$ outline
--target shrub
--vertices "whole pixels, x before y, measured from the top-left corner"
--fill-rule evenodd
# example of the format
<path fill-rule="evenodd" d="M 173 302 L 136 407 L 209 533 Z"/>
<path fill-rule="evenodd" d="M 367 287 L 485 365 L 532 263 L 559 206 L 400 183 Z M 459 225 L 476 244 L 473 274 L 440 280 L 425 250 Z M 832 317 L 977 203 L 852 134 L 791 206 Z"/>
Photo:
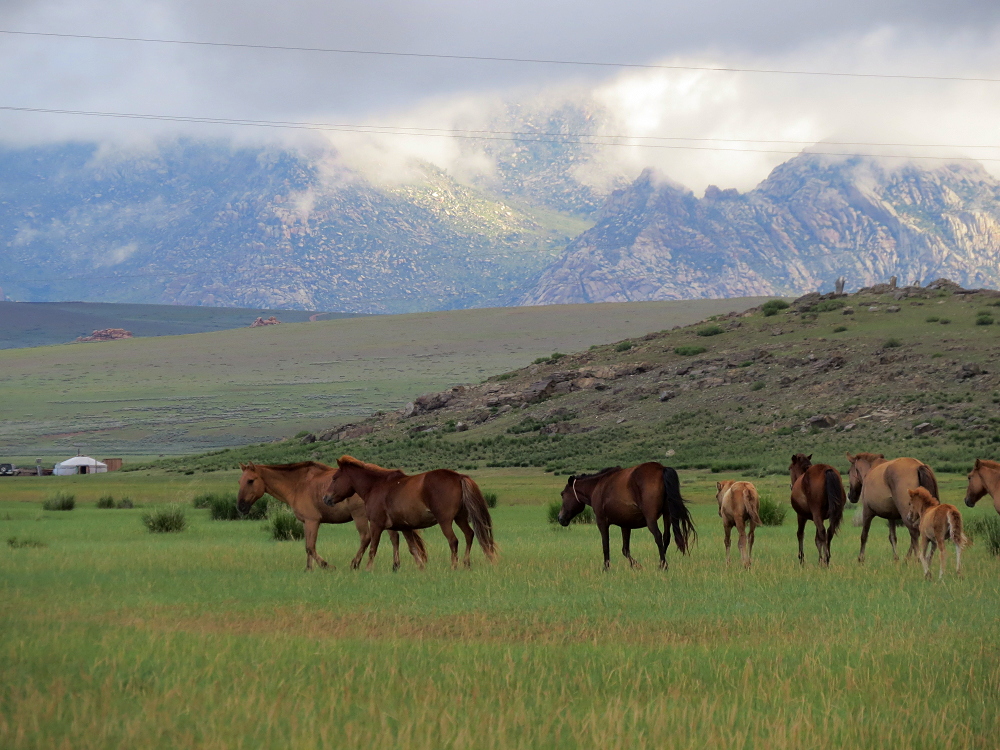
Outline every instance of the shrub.
<path fill-rule="evenodd" d="M 931 323 L 939 322 L 941 317 L 937 316 L 929 316 L 926 318 L 926 322 Z"/>
<path fill-rule="evenodd" d="M 549 358 L 551 362 L 556 362 L 565 357 L 566 354 L 559 352 L 554 352 Z"/>
<path fill-rule="evenodd" d="M 20 539 L 15 536 L 7 538 L 7 545 L 13 549 L 26 548 L 41 548 L 46 546 L 46 544 L 37 539 Z"/>
<path fill-rule="evenodd" d="M 300 540 L 304 538 L 304 526 L 290 510 L 283 507 L 274 511 L 271 516 L 269 524 L 264 527 L 269 531 L 273 540 L 278 541 L 287 541 Z"/>
<path fill-rule="evenodd" d="M 209 508 L 211 520 L 261 520 L 267 517 L 268 505 L 266 498 L 262 498 L 253 505 L 248 513 L 242 515 L 238 509 L 236 493 L 210 493 Z"/>
<path fill-rule="evenodd" d="M 115 506 L 115 501 L 112 495 L 104 495 L 99 498 L 96 504 L 96 507 L 102 509 L 113 509 Z"/>
<path fill-rule="evenodd" d="M 984 326 L 987 325 L 991 325 L 994 323 L 994 319 L 992 315 L 988 313 L 982 312 L 977 314 L 975 324 Z"/>
<path fill-rule="evenodd" d="M 64 492 L 58 492 L 51 496 L 44 501 L 42 506 L 44 510 L 53 511 L 69 511 L 75 509 L 75 495 Z"/>
<path fill-rule="evenodd" d="M 135 507 L 135 506 L 132 500 L 129 496 L 125 496 L 118 502 L 117 507 L 119 509 L 131 509 Z"/>
<path fill-rule="evenodd" d="M 704 347 L 693 345 L 686 345 L 682 346 L 679 346 L 674 349 L 674 353 L 683 356 L 692 356 L 703 353 L 708 350 Z"/>
<path fill-rule="evenodd" d="M 766 385 L 764 381 L 755 381 L 751 386 L 751 391 L 757 391 L 763 389 Z"/>
<path fill-rule="evenodd" d="M 883 344 L 883 348 L 897 348 L 902 346 L 902 342 L 896 338 L 888 338 Z"/>
<path fill-rule="evenodd" d="M 840 325 L 833 328 L 833 332 L 836 333 L 843 332 L 848 330 L 847 326 Z"/>
<path fill-rule="evenodd" d="M 199 509 L 208 508 L 211 504 L 212 498 L 216 496 L 215 493 L 203 493 L 192 498 L 192 504 L 194 508 Z"/>
<path fill-rule="evenodd" d="M 987 549 L 993 556 L 1000 556 L 1000 517 L 993 515 L 990 515 L 973 519 L 967 526 L 968 533 L 973 539 L 984 541 Z"/>
<path fill-rule="evenodd" d="M 618 343 L 615 347 L 615 352 L 622 352 L 627 351 L 633 348 L 634 344 L 629 341 L 625 341 Z"/>
<path fill-rule="evenodd" d="M 713 336 L 721 334 L 725 332 L 725 329 L 716 324 L 717 325 L 706 326 L 696 331 L 697 335 L 705 337 Z"/>
<path fill-rule="evenodd" d="M 759 506 L 759 515 L 764 526 L 779 526 L 783 524 L 789 507 L 776 501 L 768 494 L 761 494 Z"/>
<path fill-rule="evenodd" d="M 592 508 L 586 505 L 582 512 L 572 519 L 571 524 L 593 524 L 596 520 Z M 558 516 L 562 506 L 561 501 L 554 501 L 550 502 L 547 508 L 547 515 L 549 524 L 558 524 Z"/>
<path fill-rule="evenodd" d="M 947 318 L 940 318 L 938 322 L 941 324 L 946 325 L 951 323 L 951 320 Z"/>
<path fill-rule="evenodd" d="M 762 305 L 761 309 L 764 315 L 768 317 L 776 315 L 780 311 L 786 309 L 791 305 L 783 300 L 770 300 Z"/>
<path fill-rule="evenodd" d="M 498 503 L 498 497 L 497 492 L 487 491 L 483 493 L 484 499 L 488 508 L 496 508 Z"/>
<path fill-rule="evenodd" d="M 141 518 L 142 522 L 151 533 L 167 533 L 183 531 L 186 527 L 186 520 L 183 507 L 175 504 L 150 511 L 143 514 Z"/>
<path fill-rule="evenodd" d="M 832 300 L 824 300 L 817 303 L 809 308 L 811 312 L 820 313 L 833 311 L 844 307 L 846 303 L 843 300 L 836 299 Z"/>

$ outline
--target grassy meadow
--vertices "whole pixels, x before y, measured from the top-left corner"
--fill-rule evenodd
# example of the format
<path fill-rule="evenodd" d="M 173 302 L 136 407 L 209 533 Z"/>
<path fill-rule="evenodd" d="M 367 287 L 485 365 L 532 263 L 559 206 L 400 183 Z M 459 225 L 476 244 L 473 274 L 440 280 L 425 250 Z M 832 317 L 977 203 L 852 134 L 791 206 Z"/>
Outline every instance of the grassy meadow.
<path fill-rule="evenodd" d="M 408 561 L 393 575 L 385 539 L 373 574 L 347 569 L 358 539 L 349 526 L 322 527 L 318 550 L 338 568 L 305 574 L 302 542 L 271 542 L 258 521 L 214 522 L 189 503 L 200 492 L 234 489 L 235 471 L 186 476 L 147 471 L 58 479 L 0 479 L 0 748 L 204 747 L 619 748 L 838 748 L 842 747 L 995 748 L 1000 696 L 1000 562 L 977 543 L 966 553 L 964 576 L 926 583 L 916 562 L 892 563 L 882 521 L 874 526 L 866 565 L 856 564 L 859 530 L 847 519 L 833 545 L 833 566 L 821 571 L 808 527 L 806 566 L 796 564 L 794 521 L 758 531 L 754 569 L 726 568 L 714 498 L 714 481 L 737 475 L 684 470 L 681 480 L 701 536 L 691 557 L 669 550 L 670 571 L 656 570 L 653 540 L 642 530 L 633 534 L 633 553 L 647 567 L 632 572 L 623 563 L 612 531 L 613 571 L 601 573 L 599 535 L 594 525 L 558 529 L 546 523 L 544 503 L 557 497 L 565 478 L 524 467 L 470 472 L 501 501 L 493 513 L 502 558 L 494 567 L 475 549 L 472 571 L 448 570 L 445 542 L 437 529 L 425 531 L 432 560 L 423 574 Z M 139 519 L 145 509 L 171 501 L 187 504 L 188 529 L 176 534 L 148 534 Z M 41 502 L 57 489 L 76 494 L 74 511 L 43 512 Z M 140 507 L 128 511 L 96 508 L 103 494 L 130 495 Z M 787 477 L 756 479 L 763 492 L 787 504 Z M 964 477 L 941 475 L 944 500 L 960 501 Z M 967 521 L 994 512 L 987 498 L 974 510 L 962 508 Z M 10 546 L 10 537 L 44 546 Z"/>

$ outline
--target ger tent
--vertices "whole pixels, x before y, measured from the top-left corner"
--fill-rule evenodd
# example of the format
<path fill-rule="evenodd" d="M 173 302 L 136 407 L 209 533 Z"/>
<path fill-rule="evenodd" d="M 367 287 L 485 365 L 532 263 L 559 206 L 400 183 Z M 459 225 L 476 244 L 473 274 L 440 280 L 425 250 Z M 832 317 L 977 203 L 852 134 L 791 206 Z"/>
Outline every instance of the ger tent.
<path fill-rule="evenodd" d="M 53 475 L 63 476 L 70 475 L 83 474 L 102 473 L 107 472 L 107 465 L 93 458 L 84 456 L 77 456 L 56 464 L 53 471 Z"/>

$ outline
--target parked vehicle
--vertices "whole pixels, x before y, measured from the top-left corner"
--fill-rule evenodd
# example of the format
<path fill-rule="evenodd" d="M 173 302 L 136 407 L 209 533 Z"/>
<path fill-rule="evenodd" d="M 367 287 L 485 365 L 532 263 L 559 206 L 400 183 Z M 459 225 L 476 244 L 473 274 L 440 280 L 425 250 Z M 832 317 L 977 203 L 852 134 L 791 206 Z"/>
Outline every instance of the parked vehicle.
<path fill-rule="evenodd" d="M 17 472 L 13 464 L 7 463 L 0 463 L 0 476 L 13 476 L 17 474 Z"/>

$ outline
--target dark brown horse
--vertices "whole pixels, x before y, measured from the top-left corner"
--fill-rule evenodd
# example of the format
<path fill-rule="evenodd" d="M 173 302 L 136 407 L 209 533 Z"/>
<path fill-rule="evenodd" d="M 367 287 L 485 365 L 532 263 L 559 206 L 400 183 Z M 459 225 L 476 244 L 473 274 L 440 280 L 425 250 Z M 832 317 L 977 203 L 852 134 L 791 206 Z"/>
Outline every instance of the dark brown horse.
<path fill-rule="evenodd" d="M 321 501 L 336 469 L 318 462 L 308 461 L 299 463 L 273 465 L 239 464 L 243 471 L 239 483 L 237 508 L 242 513 L 247 513 L 255 502 L 266 493 L 287 504 L 304 527 L 307 558 L 307 570 L 312 570 L 313 560 L 325 569 L 329 564 L 315 552 L 319 524 L 342 524 L 353 520 L 360 538 L 361 546 L 351 563 L 352 570 L 357 568 L 370 538 L 368 519 L 361 498 L 356 496 L 335 508 L 329 508 Z M 418 566 L 422 568 L 428 557 L 419 533 L 406 531 L 407 544 Z M 399 567 L 398 534 L 394 531 L 391 536 L 394 553 L 394 569 Z"/>
<path fill-rule="evenodd" d="M 847 500 L 839 471 L 832 466 L 824 464 L 812 465 L 811 461 L 812 455 L 794 454 L 789 468 L 791 481 L 791 504 L 798 517 L 798 528 L 797 533 L 800 563 L 804 564 L 803 538 L 806 522 L 812 520 L 817 528 L 815 542 L 819 553 L 819 563 L 824 566 L 829 566 L 831 552 L 830 547 L 832 539 L 840 525 Z M 825 520 L 829 520 L 829 526 L 824 526 Z"/>
<path fill-rule="evenodd" d="M 625 469 L 618 467 L 608 468 L 594 474 L 571 476 L 562 492 L 562 507 L 557 518 L 564 527 L 588 505 L 592 507 L 602 539 L 605 571 L 610 568 L 609 527 L 613 524 L 621 527 L 623 544 L 622 553 L 633 568 L 639 565 L 630 553 L 630 538 L 633 529 L 647 527 L 653 536 L 658 549 L 661 569 L 667 569 L 666 550 L 669 545 L 671 524 L 680 550 L 685 555 L 696 535 L 690 514 L 680 493 L 679 479 L 675 470 L 654 461 Z M 664 533 L 660 532 L 657 521 L 662 516 L 664 520 Z"/>
<path fill-rule="evenodd" d="M 452 568 L 457 568 L 459 543 L 452 527 L 453 522 L 459 525 L 467 540 L 463 564 L 469 568 L 472 540 L 477 536 L 486 557 L 493 563 L 496 553 L 490 513 L 480 490 L 471 477 L 449 470 L 438 470 L 410 476 L 399 470 L 387 469 L 360 461 L 350 456 L 343 456 L 338 461 L 338 469 L 328 483 L 324 500 L 327 506 L 334 507 L 356 494 L 363 498 L 371 534 L 368 569 L 372 570 L 382 531 L 386 529 L 406 532 L 439 524 L 450 546 Z"/>

